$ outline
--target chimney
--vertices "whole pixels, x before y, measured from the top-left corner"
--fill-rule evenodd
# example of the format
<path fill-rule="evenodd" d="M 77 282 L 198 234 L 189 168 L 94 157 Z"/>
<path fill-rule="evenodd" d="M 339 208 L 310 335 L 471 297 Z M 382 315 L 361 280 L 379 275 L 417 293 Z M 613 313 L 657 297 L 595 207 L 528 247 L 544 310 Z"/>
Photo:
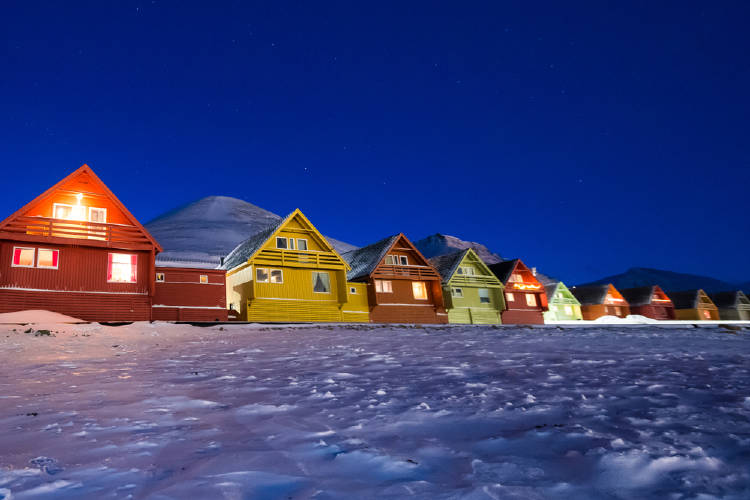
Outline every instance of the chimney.
<path fill-rule="evenodd" d="M 536 276 L 537 274 L 537 269 L 538 268 L 534 267 L 533 266 L 531 270 L 533 275 Z"/>
<path fill-rule="evenodd" d="M 220 258 L 220 265 L 223 266 L 224 264 L 225 258 L 226 257 L 222 256 Z"/>

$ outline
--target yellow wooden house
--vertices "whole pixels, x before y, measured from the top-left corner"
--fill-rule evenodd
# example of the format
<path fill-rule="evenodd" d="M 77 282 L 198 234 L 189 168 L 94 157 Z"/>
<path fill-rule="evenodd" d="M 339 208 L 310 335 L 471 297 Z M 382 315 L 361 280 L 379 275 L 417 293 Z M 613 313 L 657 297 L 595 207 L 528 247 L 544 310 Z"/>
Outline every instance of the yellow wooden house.
<path fill-rule="evenodd" d="M 346 276 L 349 266 L 298 208 L 276 225 L 252 236 L 237 246 L 226 258 L 223 266 L 227 271 L 227 306 L 239 312 L 240 320 L 263 322 L 369 322 L 369 311 L 366 284 L 347 282 Z"/>

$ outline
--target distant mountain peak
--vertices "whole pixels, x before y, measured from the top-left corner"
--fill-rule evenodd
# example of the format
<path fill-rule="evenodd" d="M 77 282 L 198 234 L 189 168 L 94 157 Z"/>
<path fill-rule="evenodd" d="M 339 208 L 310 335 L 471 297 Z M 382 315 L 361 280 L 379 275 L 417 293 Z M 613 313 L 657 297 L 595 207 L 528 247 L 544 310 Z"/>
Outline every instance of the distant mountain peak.
<path fill-rule="evenodd" d="M 414 243 L 421 253 L 428 258 L 449 254 L 454 252 L 471 248 L 475 251 L 480 258 L 488 264 L 494 264 L 503 260 L 499 254 L 491 252 L 486 246 L 480 243 L 476 242 L 462 240 L 454 236 L 437 233 L 426 237 Z"/>
<path fill-rule="evenodd" d="M 746 288 L 748 284 L 735 284 L 710 277 L 693 274 L 643 267 L 633 267 L 620 274 L 606 277 L 585 284 L 601 284 L 612 283 L 617 289 L 623 289 L 657 285 L 665 291 L 678 291 L 698 289 L 702 289 L 709 293 L 721 291 L 731 291 Z"/>

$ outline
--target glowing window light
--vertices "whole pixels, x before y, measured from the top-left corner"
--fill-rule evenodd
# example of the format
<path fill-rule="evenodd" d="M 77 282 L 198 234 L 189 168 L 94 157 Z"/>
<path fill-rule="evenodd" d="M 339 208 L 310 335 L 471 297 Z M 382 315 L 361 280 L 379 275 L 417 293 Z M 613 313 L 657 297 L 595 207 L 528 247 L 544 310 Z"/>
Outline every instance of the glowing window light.
<path fill-rule="evenodd" d="M 428 299 L 426 286 L 425 282 L 413 282 L 412 285 L 414 298 L 418 300 L 426 300 Z"/>
<path fill-rule="evenodd" d="M 539 290 L 541 287 L 541 285 L 528 283 L 514 283 L 513 288 L 519 290 Z"/>
<path fill-rule="evenodd" d="M 121 283 L 135 283 L 137 276 L 137 256 L 128 254 L 110 253 L 108 256 L 108 282 Z"/>

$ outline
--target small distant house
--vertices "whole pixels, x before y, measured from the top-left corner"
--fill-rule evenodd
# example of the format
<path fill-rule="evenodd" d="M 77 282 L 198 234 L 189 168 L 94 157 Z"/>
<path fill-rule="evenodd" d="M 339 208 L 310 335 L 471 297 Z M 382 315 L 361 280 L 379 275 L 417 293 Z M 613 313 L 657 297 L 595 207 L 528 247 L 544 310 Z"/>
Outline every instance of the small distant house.
<path fill-rule="evenodd" d="M 328 241 L 312 224 L 298 208 L 275 225 L 257 233 L 238 245 L 225 259 L 227 304 L 230 309 L 238 312 L 241 320 L 261 322 L 369 322 L 366 285 L 348 282 L 346 276 L 349 266 Z"/>
<path fill-rule="evenodd" d="M 490 269 L 498 278 L 504 286 L 504 295 L 506 308 L 501 315 L 503 324 L 544 324 L 543 312 L 548 309 L 547 296 L 544 287 L 531 271 L 519 258 L 490 265 Z"/>
<path fill-rule="evenodd" d="M 671 320 L 675 319 L 674 305 L 671 300 L 663 290 L 658 285 L 625 289 L 619 290 L 629 305 L 631 314 L 638 315 L 658 320 Z"/>
<path fill-rule="evenodd" d="M 708 295 L 701 289 L 694 290 L 666 292 L 672 301 L 675 309 L 675 318 L 678 320 L 719 320 L 719 314 L 718 309 Z"/>
<path fill-rule="evenodd" d="M 728 292 L 721 292 L 710 294 L 710 297 L 718 309 L 720 319 L 725 320 L 729 320 L 750 321 L 750 299 L 741 291 L 730 291 Z"/>
<path fill-rule="evenodd" d="M 213 266 L 201 267 L 188 267 L 191 263 L 175 261 L 160 261 L 157 255 L 155 274 L 155 291 L 152 308 L 154 320 L 173 321 L 207 322 L 214 321 L 228 321 L 228 311 L 226 305 L 226 271 L 222 269 L 217 269 Z"/>
<path fill-rule="evenodd" d="M 584 320 L 593 320 L 605 316 L 613 316 L 624 318 L 630 314 L 629 304 L 619 291 L 611 284 L 605 284 L 603 285 L 591 285 L 574 287 L 570 290 L 580 303 L 582 315 Z"/>
<path fill-rule="evenodd" d="M 439 273 L 442 281 L 444 303 L 448 314 L 449 323 L 474 324 L 496 324 L 501 323 L 501 313 L 504 307 L 503 285 L 473 249 L 469 248 L 446 255 L 431 258 L 429 261 Z"/>
<path fill-rule="evenodd" d="M 552 281 L 544 285 L 548 301 L 549 310 L 543 313 L 545 322 L 552 321 L 574 321 L 583 319 L 580 302 L 566 286 L 562 281 Z"/>
<path fill-rule="evenodd" d="M 445 310 L 440 276 L 436 270 L 402 233 L 385 238 L 371 245 L 342 254 L 352 269 L 348 272 L 348 280 L 366 288 L 369 305 L 369 314 L 371 322 L 392 323 L 448 323 L 448 316 Z"/>

